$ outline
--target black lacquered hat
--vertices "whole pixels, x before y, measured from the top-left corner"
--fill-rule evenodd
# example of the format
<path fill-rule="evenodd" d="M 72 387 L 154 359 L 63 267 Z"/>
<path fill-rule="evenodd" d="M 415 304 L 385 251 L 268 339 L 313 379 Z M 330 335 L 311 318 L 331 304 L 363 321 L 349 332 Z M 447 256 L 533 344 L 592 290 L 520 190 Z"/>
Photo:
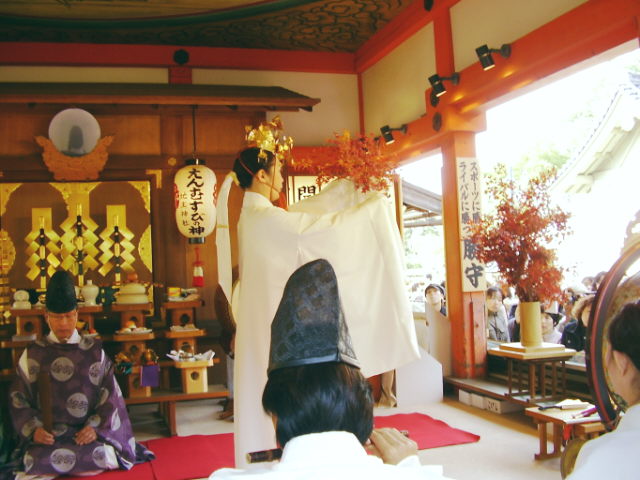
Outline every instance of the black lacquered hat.
<path fill-rule="evenodd" d="M 322 258 L 303 265 L 291 275 L 285 287 L 283 295 L 271 326 L 271 345 L 268 372 L 283 368 L 329 362 L 341 362 L 360 368 L 360 364 L 356 358 L 341 306 L 336 275 L 330 263 Z"/>
<path fill-rule="evenodd" d="M 46 294 L 46 309 L 53 313 L 67 313 L 77 308 L 77 302 L 73 278 L 68 272 L 60 270 L 55 272 L 52 276 L 48 284 Z"/>

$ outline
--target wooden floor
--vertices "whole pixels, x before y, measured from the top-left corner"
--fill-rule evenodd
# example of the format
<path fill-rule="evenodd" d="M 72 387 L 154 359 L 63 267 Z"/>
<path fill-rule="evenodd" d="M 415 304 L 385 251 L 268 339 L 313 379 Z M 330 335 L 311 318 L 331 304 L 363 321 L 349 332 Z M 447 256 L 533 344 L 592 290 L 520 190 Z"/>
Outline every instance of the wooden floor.
<path fill-rule="evenodd" d="M 531 420 L 522 413 L 497 414 L 462 404 L 451 395 L 445 397 L 443 402 L 400 409 L 376 408 L 375 415 L 417 412 L 424 413 L 447 423 L 451 426 L 480 435 L 480 441 L 472 444 L 459 445 L 419 451 L 422 463 L 443 465 L 445 476 L 459 480 L 489 478 L 493 480 L 560 480 L 559 459 L 536 461 L 533 456 L 538 450 L 537 432 Z M 178 435 L 227 433 L 233 431 L 233 423 L 216 420 L 216 414 L 222 408 L 218 400 L 209 399 L 177 403 L 176 410 Z M 158 420 L 151 405 L 133 405 L 131 411 L 136 439 L 142 440 L 167 435 L 166 428 Z"/>

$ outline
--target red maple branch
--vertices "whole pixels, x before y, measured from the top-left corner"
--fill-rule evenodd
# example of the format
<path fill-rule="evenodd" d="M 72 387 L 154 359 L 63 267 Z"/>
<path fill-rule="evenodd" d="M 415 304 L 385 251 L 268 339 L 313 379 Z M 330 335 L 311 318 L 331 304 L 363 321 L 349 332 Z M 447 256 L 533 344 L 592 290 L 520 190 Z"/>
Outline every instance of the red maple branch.
<path fill-rule="evenodd" d="M 556 265 L 556 252 L 548 246 L 555 240 L 563 239 L 568 232 L 568 214 L 559 207 L 552 204 L 549 189 L 555 177 L 555 170 L 546 171 L 530 179 L 524 188 L 518 187 L 514 181 L 507 178 L 506 166 L 500 164 L 496 170 L 496 174 L 489 177 L 486 193 L 497 201 L 496 213 L 492 215 L 483 215 L 480 221 L 470 225 L 471 239 L 475 244 L 478 258 L 485 263 L 495 262 L 501 274 L 509 285 L 515 287 L 517 294 L 521 301 L 540 301 L 556 299 L 561 296 L 561 285 L 564 269 Z"/>

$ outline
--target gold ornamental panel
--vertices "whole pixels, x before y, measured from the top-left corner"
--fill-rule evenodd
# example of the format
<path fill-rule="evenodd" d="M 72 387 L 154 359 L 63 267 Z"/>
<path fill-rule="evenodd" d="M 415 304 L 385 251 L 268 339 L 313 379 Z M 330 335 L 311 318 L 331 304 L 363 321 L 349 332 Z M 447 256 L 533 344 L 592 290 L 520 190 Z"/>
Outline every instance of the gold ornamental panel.
<path fill-rule="evenodd" d="M 2 274 L 6 276 L 12 289 L 41 288 L 56 269 L 68 270 L 76 277 L 79 287 L 88 279 L 100 286 L 108 286 L 119 283 L 115 276 L 115 256 L 122 272 L 135 272 L 142 283 L 153 284 L 152 267 L 150 213 L 150 181 L 115 181 L 111 182 L 69 182 L 0 184 L 0 238 Z M 119 232 L 119 242 L 114 241 L 113 230 L 117 223 Z M 14 247 L 27 244 L 25 248 Z M 119 250 L 115 252 L 116 242 Z"/>

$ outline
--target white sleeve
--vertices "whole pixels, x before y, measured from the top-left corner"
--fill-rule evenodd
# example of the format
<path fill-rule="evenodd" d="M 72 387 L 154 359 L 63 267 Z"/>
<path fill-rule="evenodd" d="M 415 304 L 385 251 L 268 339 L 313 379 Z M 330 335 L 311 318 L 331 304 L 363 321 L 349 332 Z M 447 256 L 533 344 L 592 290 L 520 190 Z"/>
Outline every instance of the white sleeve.
<path fill-rule="evenodd" d="M 28 362 L 27 349 L 25 348 L 20 358 L 18 363 L 17 368 L 21 370 L 22 373 L 25 378 L 28 378 Z"/>

